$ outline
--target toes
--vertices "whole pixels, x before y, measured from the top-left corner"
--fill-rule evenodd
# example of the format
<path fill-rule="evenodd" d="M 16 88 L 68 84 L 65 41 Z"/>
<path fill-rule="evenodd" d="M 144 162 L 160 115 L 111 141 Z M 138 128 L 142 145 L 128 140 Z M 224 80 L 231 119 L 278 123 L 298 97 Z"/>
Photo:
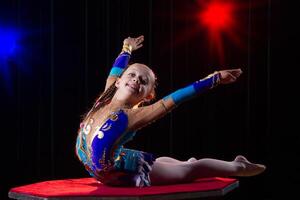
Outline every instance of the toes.
<path fill-rule="evenodd" d="M 266 167 L 265 165 L 252 163 L 247 160 L 244 156 L 240 155 L 238 155 L 234 160 L 234 161 L 239 163 L 240 167 L 239 172 L 240 170 L 239 176 L 254 176 L 259 174 L 265 171 Z"/>
<path fill-rule="evenodd" d="M 254 176 L 260 174 L 265 171 L 266 167 L 264 165 L 260 164 L 247 163 L 243 162 L 245 163 L 240 163 L 243 165 L 243 169 L 240 172 L 240 176 Z"/>

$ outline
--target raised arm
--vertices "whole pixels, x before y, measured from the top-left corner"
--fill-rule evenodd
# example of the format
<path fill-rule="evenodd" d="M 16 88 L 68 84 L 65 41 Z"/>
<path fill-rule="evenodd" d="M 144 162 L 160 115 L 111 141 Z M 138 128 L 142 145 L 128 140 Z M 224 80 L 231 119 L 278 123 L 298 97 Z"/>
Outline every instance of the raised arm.
<path fill-rule="evenodd" d="M 125 39 L 124 38 L 122 50 L 114 62 L 112 68 L 106 81 L 105 90 L 112 84 L 115 82 L 115 81 L 122 73 L 127 66 L 131 56 L 132 52 L 142 47 L 143 46 L 142 43 L 144 41 L 144 37 L 142 34 L 141 36 L 134 38 L 129 37 Z"/>
<path fill-rule="evenodd" d="M 225 70 L 219 71 L 209 75 L 206 77 L 187 86 L 174 92 L 153 104 L 149 106 L 142 107 L 131 111 L 130 115 L 135 115 L 131 119 L 129 123 L 129 130 L 135 130 L 139 129 L 152 122 L 160 118 L 169 112 L 174 108 L 185 101 L 194 97 L 202 93 L 207 90 L 215 87 L 220 84 L 227 84 L 235 82 L 236 80 L 242 73 L 241 69 L 233 69 L 229 70 Z"/>

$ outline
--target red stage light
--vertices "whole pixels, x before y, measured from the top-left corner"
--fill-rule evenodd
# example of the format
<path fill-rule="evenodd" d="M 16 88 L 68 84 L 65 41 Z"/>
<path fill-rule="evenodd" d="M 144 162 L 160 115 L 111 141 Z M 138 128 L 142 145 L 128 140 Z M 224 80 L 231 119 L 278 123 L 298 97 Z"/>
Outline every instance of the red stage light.
<path fill-rule="evenodd" d="M 215 1 L 207 4 L 205 8 L 200 14 L 200 21 L 203 25 L 207 26 L 210 30 L 219 31 L 230 28 L 233 24 L 234 20 L 233 19 L 233 14 L 234 6 L 232 3 L 228 2 Z"/>
<path fill-rule="evenodd" d="M 220 62 L 224 62 L 224 51 L 223 46 L 224 40 L 227 36 L 231 39 L 237 41 L 237 38 L 235 34 L 236 22 L 234 16 L 236 9 L 240 6 L 232 0 L 199 0 L 199 4 L 201 9 L 197 15 L 200 24 L 207 32 L 209 38 L 210 46 L 210 50 L 215 50 L 219 56 Z"/>

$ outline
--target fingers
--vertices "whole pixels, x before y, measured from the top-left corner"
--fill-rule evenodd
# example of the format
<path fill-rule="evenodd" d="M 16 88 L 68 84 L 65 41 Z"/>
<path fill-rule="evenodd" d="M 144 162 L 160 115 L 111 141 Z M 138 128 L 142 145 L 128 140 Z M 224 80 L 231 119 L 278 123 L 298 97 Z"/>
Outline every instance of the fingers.
<path fill-rule="evenodd" d="M 132 51 L 136 50 L 142 47 L 143 46 L 144 36 L 142 35 L 140 36 L 139 36 L 135 38 L 127 37 L 123 42 L 123 44 L 127 44 L 131 46 L 132 47 Z"/>
<path fill-rule="evenodd" d="M 138 49 L 142 47 L 144 45 L 140 44 L 135 47 Z"/>
<path fill-rule="evenodd" d="M 231 82 L 232 82 L 236 81 L 237 77 L 238 76 L 233 75 L 233 73 L 230 73 L 229 75 L 229 79 L 227 79 Z"/>
<path fill-rule="evenodd" d="M 238 77 L 242 74 L 242 70 L 239 68 L 237 69 L 225 70 L 231 74 L 229 75 L 231 75 L 237 78 Z"/>
<path fill-rule="evenodd" d="M 230 69 L 228 70 L 223 70 L 219 71 L 221 76 L 221 80 L 220 80 L 221 82 L 219 83 L 223 84 L 227 84 L 235 82 L 240 75 L 241 75 L 242 71 L 241 69 Z"/>
<path fill-rule="evenodd" d="M 240 69 L 236 69 L 232 72 L 234 76 L 235 75 L 237 77 L 241 75 L 242 74 L 242 70 L 239 68 Z"/>
<path fill-rule="evenodd" d="M 130 38 L 132 37 L 125 38 L 128 40 L 130 40 L 136 43 L 142 43 L 144 41 L 144 37 L 142 34 L 141 36 L 134 38 Z"/>
<path fill-rule="evenodd" d="M 141 44 L 144 40 L 144 36 L 140 36 L 136 38 L 134 38 L 134 40 L 137 45 L 137 46 Z"/>
<path fill-rule="evenodd" d="M 144 40 L 144 36 L 142 35 L 140 36 L 136 38 L 134 38 L 138 41 L 143 41 Z"/>

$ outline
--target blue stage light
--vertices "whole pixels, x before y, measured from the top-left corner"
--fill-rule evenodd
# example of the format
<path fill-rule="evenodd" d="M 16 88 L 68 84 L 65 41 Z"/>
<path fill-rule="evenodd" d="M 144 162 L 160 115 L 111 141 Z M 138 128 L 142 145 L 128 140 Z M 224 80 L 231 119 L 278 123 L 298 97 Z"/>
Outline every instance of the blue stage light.
<path fill-rule="evenodd" d="M 14 56 L 14 54 L 16 51 L 18 43 L 18 34 L 16 31 L 4 29 L 3 30 L 0 26 L 0 61 L 2 62 L 6 62 L 9 58 Z"/>
<path fill-rule="evenodd" d="M 20 51 L 20 47 L 18 43 L 19 43 L 21 36 L 21 35 L 16 29 L 8 28 L 4 28 L 0 26 L 0 84 L 4 84 L 4 88 L 6 88 L 7 93 L 11 95 L 13 94 L 13 80 L 12 73 L 11 64 L 17 62 L 17 58 L 21 58 Z"/>

